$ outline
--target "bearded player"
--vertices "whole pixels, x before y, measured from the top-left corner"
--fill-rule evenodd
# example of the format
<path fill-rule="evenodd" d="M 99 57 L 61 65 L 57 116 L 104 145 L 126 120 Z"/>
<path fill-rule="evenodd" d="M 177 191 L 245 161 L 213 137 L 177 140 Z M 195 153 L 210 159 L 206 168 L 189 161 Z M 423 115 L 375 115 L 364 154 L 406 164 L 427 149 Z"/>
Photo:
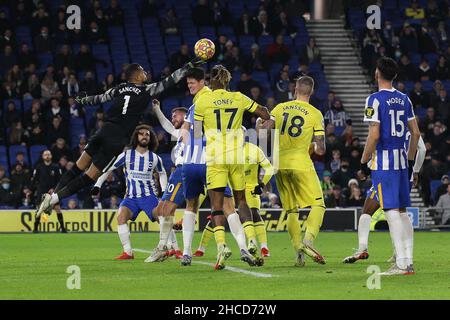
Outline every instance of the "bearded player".
<path fill-rule="evenodd" d="M 155 134 L 148 125 L 138 125 L 134 131 L 130 143 L 130 149 L 121 153 L 112 165 L 96 182 L 93 192 L 95 195 L 99 191 L 101 186 L 111 171 L 121 167 L 125 168 L 124 169 L 126 184 L 126 194 L 124 199 L 119 205 L 118 226 L 117 230 L 123 249 L 122 254 L 115 259 L 122 260 L 134 259 L 131 244 L 129 228 L 127 222 L 135 220 L 141 211 L 145 212 L 151 221 L 156 221 L 155 209 L 158 204 L 158 192 L 154 178 L 154 173 L 157 172 L 161 189 L 165 188 L 167 184 L 167 176 L 161 158 L 152 152 L 159 145 Z"/>
<path fill-rule="evenodd" d="M 109 169 L 123 150 L 135 128 L 141 119 L 153 96 L 161 93 L 180 81 L 190 69 L 205 62 L 196 58 L 158 83 L 146 84 L 147 74 L 139 64 L 134 63 L 127 66 L 125 73 L 127 82 L 110 89 L 101 95 L 88 96 L 84 93 L 76 97 L 76 103 L 84 105 L 95 105 L 112 101 L 112 105 L 107 113 L 104 126 L 91 137 L 84 151 L 72 169 L 65 173 L 51 195 L 46 193 L 36 213 L 36 218 L 40 218 L 41 214 L 48 211 L 63 199 L 94 183 L 101 175 Z"/>

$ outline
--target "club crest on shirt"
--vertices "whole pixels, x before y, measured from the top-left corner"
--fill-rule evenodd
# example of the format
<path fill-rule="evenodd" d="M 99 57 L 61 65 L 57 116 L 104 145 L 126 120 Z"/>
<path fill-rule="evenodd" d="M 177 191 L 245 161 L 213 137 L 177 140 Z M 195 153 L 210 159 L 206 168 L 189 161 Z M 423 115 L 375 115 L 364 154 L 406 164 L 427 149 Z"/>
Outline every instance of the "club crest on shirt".
<path fill-rule="evenodd" d="M 371 118 L 374 114 L 374 108 L 372 107 L 367 107 L 365 110 L 365 116 L 369 118 Z"/>

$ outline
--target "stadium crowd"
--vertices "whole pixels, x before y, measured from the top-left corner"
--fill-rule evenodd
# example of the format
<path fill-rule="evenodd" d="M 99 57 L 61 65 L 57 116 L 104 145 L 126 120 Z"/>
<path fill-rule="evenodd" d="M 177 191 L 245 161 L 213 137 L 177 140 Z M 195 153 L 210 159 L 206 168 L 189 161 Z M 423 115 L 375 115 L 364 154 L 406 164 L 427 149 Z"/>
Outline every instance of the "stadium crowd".
<path fill-rule="evenodd" d="M 126 17 L 119 1 L 69 1 L 79 5 L 85 14 L 82 30 L 67 30 L 65 6 L 50 10 L 50 1 L 17 0 L 10 6 L 0 5 L 0 95 L 2 99 L 0 145 L 9 147 L 9 156 L 0 165 L 0 207 L 33 208 L 36 202 L 33 175 L 36 161 L 29 162 L 26 150 L 13 153 L 12 145 L 30 147 L 42 146 L 51 150 L 53 162 L 57 164 L 62 172 L 71 168 L 83 150 L 90 135 L 103 125 L 106 108 L 101 106 L 93 112 L 75 104 L 74 97 L 83 90 L 90 95 L 101 93 L 124 80 L 124 72 L 116 67 L 100 79 L 96 66 L 109 67 L 111 61 L 93 53 L 91 46 L 108 43 L 112 40 L 107 28 L 122 25 Z M 448 115 L 450 104 L 443 82 L 450 78 L 449 13 L 439 7 L 444 1 L 428 1 L 429 6 L 423 10 L 414 0 L 403 15 L 404 23 L 401 28 L 394 28 L 385 20 L 383 29 L 360 34 L 363 63 L 372 72 L 373 60 L 384 55 L 394 56 L 399 62 L 401 70 L 398 79 L 397 87 L 411 96 L 427 148 L 427 156 L 421 176 L 421 190 L 427 205 L 436 203 L 441 195 L 447 194 L 449 153 Z M 294 39 L 300 31 L 292 21 L 310 9 L 300 1 L 260 1 L 257 7 L 245 10 L 239 18 L 230 12 L 227 1 L 212 1 L 200 0 L 192 6 L 192 24 L 198 28 L 209 27 L 219 30 L 223 25 L 232 28 L 234 36 L 217 33 L 214 62 L 223 64 L 240 77 L 234 84 L 236 89 L 271 109 L 278 103 L 291 99 L 294 94 L 294 79 L 302 75 L 309 75 L 315 78 L 317 87 L 322 85 L 320 76 L 310 67 L 320 64 L 320 52 L 313 39 L 296 48 L 286 43 L 286 37 Z M 343 104 L 333 91 L 323 97 L 316 94 L 311 102 L 322 111 L 325 117 L 327 153 L 322 157 L 314 156 L 325 194 L 327 207 L 362 207 L 370 181 L 358 170 L 363 148 L 360 139 L 352 133 L 352 121 Z M 99 196 L 92 197 L 89 190 L 85 190 L 62 204 L 64 208 L 117 208 L 125 190 L 122 172 L 114 172 L 103 185 Z M 174 7 L 165 7 L 164 1 L 146 0 L 140 2 L 141 19 L 156 18 L 163 37 L 179 35 L 182 29 L 180 19 Z M 158 81 L 193 58 L 191 47 L 184 42 L 176 52 L 170 54 L 166 66 L 160 68 L 160 72 L 149 72 L 152 81 Z M 155 128 L 159 142 L 158 154 L 170 154 L 173 143 L 159 125 L 153 112 L 144 114 L 144 121 Z M 262 196 L 262 208 L 281 208 L 274 182 Z M 253 41 L 247 49 L 236 42 L 236 36 L 271 36 L 273 41 L 264 46 Z M 16 40 L 14 31 L 16 26 L 31 25 L 33 45 Z M 174 95 L 182 99 L 188 95 L 185 84 L 180 84 L 160 99 Z M 253 78 L 255 72 L 271 72 L 276 69 L 268 84 Z M 430 191 L 430 181 L 442 179 L 442 184 L 435 196 Z M 254 127 L 256 119 L 249 115 L 244 120 L 245 127 Z M 421 55 L 420 64 L 410 62 L 413 54 Z M 75 134 L 73 122 L 83 127 L 82 134 Z M 423 83 L 434 80 L 432 88 L 424 89 Z M 340 126 L 332 124 L 335 117 L 343 119 Z M 431 53 L 437 56 L 433 62 L 427 60 Z M 42 63 L 42 56 L 49 56 L 47 63 Z M 289 62 L 296 56 L 296 68 Z M 75 53 L 72 44 L 79 44 Z M 414 82 L 414 86 L 408 89 L 409 82 Z"/>

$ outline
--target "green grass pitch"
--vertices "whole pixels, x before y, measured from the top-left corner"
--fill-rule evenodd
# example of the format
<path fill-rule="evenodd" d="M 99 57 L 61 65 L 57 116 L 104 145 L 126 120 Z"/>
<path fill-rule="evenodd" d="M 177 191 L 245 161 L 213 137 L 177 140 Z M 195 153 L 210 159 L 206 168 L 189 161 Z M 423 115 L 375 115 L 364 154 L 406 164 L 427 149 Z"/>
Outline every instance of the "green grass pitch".
<path fill-rule="evenodd" d="M 369 246 L 370 259 L 350 265 L 342 264 L 342 258 L 350 254 L 357 243 L 357 233 L 323 232 L 319 236 L 316 246 L 327 259 L 327 265 L 318 265 L 309 260 L 304 268 L 293 267 L 294 257 L 287 233 L 268 233 L 271 256 L 262 268 L 250 267 L 239 260 L 238 250 L 231 235 L 227 232 L 227 240 L 234 252 L 227 265 L 243 270 L 273 275 L 267 278 L 229 270 L 215 271 L 210 265 L 195 263 L 189 267 L 181 267 L 178 260 L 172 258 L 162 263 L 147 264 L 143 261 L 149 254 L 136 252 L 134 261 L 112 261 L 121 251 L 120 244 L 117 234 L 0 234 L 1 252 L 0 275 L 0 299 L 195 299 L 450 299 L 450 249 L 450 232 L 416 232 L 415 237 L 415 259 L 416 275 L 381 278 L 381 289 L 369 290 L 366 286 L 368 265 L 378 265 L 383 271 L 390 266 L 384 261 L 392 254 L 389 234 L 385 232 L 371 233 Z M 155 233 L 132 233 L 132 243 L 134 248 L 149 250 L 156 244 L 159 235 Z M 70 275 L 66 271 L 69 265 L 78 265 L 81 271 L 81 290 L 68 290 L 65 283 Z M 197 261 L 213 263 L 216 251 L 213 239 L 205 257 L 193 259 Z M 201 233 L 195 233 L 194 248 L 198 243 Z M 181 244 L 181 233 L 177 233 L 178 240 Z"/>

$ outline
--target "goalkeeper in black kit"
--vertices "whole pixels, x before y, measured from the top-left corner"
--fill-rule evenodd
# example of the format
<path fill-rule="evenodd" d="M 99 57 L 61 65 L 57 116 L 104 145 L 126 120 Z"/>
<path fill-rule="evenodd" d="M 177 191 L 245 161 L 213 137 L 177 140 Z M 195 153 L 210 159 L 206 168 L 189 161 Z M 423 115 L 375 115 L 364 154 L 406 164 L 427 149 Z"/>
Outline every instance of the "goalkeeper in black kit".
<path fill-rule="evenodd" d="M 189 70 L 204 63 L 201 59 L 196 58 L 161 81 L 146 85 L 147 74 L 139 64 L 134 63 L 129 65 L 125 71 L 127 82 L 110 89 L 103 94 L 92 96 L 81 94 L 76 97 L 76 103 L 84 105 L 94 105 L 112 101 L 112 105 L 106 116 L 104 126 L 91 136 L 83 152 L 73 168 L 64 174 L 52 194 L 46 193 L 36 213 L 36 218 L 40 218 L 41 214 L 49 212 L 54 205 L 58 204 L 60 200 L 66 198 L 82 189 L 95 183 L 99 176 L 109 169 L 128 142 L 133 131 L 139 123 L 144 112 L 154 96 L 158 95 L 183 79 Z"/>

